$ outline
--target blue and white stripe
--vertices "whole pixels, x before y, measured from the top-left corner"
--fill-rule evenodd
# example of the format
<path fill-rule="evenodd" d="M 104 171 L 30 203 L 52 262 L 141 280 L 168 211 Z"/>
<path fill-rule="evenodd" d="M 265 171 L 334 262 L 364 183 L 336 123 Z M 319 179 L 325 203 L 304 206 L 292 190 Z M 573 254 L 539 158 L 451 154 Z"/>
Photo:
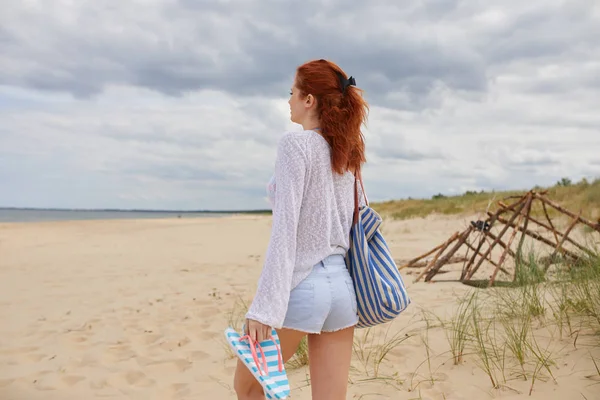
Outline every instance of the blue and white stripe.
<path fill-rule="evenodd" d="M 240 341 L 240 335 L 230 327 L 225 330 L 225 336 L 228 343 L 234 352 L 248 368 L 256 379 L 260 382 L 264 390 L 267 399 L 284 399 L 288 397 L 290 393 L 290 388 L 288 379 L 285 368 L 282 360 L 282 372 L 279 371 L 279 367 L 278 348 L 281 352 L 280 342 L 276 330 L 272 329 L 272 335 L 274 340 L 266 340 L 259 343 L 263 350 L 267 363 L 268 376 L 261 375 L 252 356 L 249 343 L 246 341 Z M 261 368 L 263 365 L 262 354 L 257 350 L 257 355 Z"/>
<path fill-rule="evenodd" d="M 358 220 L 352 228 L 351 233 L 351 245 L 346 257 L 350 275 L 352 276 L 357 297 L 359 322 L 356 327 L 361 328 L 369 327 L 391 321 L 407 308 L 410 302 L 405 285 L 389 249 L 379 229 L 382 222 L 381 217 L 371 208 L 367 206 L 360 210 Z"/>

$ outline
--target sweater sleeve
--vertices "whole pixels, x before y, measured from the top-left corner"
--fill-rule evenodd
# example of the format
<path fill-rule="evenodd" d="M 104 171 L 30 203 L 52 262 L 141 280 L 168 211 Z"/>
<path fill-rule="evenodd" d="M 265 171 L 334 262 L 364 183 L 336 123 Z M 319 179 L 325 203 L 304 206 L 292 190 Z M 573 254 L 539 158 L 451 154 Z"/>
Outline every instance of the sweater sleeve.
<path fill-rule="evenodd" d="M 297 230 L 301 205 L 303 197 L 307 162 L 306 156 L 293 134 L 285 134 L 279 142 L 275 166 L 275 179 L 276 185 L 272 219 L 271 235 L 256 293 L 245 318 L 258 321 L 273 328 L 281 328 L 283 324 L 287 310 L 290 294 L 292 277 L 296 259 Z"/>

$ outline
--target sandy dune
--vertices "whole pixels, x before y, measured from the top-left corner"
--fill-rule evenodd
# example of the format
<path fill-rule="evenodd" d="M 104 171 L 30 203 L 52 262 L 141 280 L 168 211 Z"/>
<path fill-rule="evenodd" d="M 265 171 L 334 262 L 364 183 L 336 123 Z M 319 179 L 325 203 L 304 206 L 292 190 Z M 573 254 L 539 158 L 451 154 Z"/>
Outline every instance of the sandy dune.
<path fill-rule="evenodd" d="M 222 333 L 237 302 L 251 300 L 269 235 L 270 217 L 235 217 L 208 219 L 51 222 L 0 225 L 0 400 L 74 400 L 98 398 L 125 399 L 233 399 L 232 379 L 235 362 L 227 350 Z M 423 308 L 444 318 L 456 304 L 456 299 L 471 288 L 457 283 L 412 283 L 414 275 L 404 273 L 414 304 L 392 324 L 375 331 L 374 342 L 361 340 L 364 330 L 358 334 L 358 341 L 366 347 L 377 344 L 377 336 L 387 332 L 388 338 L 406 333 L 410 336 L 388 353 L 375 380 L 373 363 L 354 358 L 348 398 L 377 399 L 565 399 L 600 399 L 600 383 L 592 377 L 594 369 L 590 354 L 600 360 L 599 350 L 582 345 L 574 349 L 571 338 L 558 342 L 556 352 L 558 362 L 553 371 L 557 384 L 550 379 L 536 383 L 531 397 L 527 395 L 531 382 L 513 378 L 505 388 L 493 390 L 484 372 L 468 357 L 463 365 L 453 366 L 445 334 L 442 329 L 421 330 Z M 434 247 L 468 222 L 468 218 L 440 218 L 385 222 L 384 232 L 397 259 L 408 259 Z M 289 370 L 294 400 L 310 399 L 307 367 Z M 429 353 L 432 366 L 425 361 Z"/>

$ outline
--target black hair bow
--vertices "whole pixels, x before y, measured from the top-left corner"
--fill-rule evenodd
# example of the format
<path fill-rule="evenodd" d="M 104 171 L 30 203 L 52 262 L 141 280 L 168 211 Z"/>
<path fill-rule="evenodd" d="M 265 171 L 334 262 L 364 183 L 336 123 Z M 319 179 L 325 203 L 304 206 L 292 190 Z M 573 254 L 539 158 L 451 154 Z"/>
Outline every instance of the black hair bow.
<path fill-rule="evenodd" d="M 356 82 L 354 78 L 351 76 L 347 79 L 340 73 L 336 71 L 336 73 L 338 76 L 342 90 L 342 93 L 345 93 L 347 87 L 350 86 L 356 86 Z"/>

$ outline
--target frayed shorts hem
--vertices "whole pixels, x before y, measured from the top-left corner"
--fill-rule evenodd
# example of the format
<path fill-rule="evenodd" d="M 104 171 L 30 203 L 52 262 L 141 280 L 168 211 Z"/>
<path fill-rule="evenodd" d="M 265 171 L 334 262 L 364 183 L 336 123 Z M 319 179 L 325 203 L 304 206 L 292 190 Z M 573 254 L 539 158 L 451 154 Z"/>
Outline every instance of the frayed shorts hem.
<path fill-rule="evenodd" d="M 349 325 L 338 328 L 331 330 L 320 330 L 312 331 L 301 328 L 290 326 L 282 326 L 282 329 L 294 330 L 295 331 L 301 332 L 307 334 L 315 334 L 328 333 L 332 333 L 344 330 L 349 328 L 354 327 L 359 323 L 357 322 L 356 322 Z"/>
<path fill-rule="evenodd" d="M 320 332 L 325 333 L 331 333 L 336 332 L 347 329 L 353 327 L 355 327 L 358 323 L 359 322 L 354 322 L 356 323 L 350 324 L 350 325 L 335 329 L 331 330 L 323 330 Z"/>
<path fill-rule="evenodd" d="M 282 326 L 282 328 L 283 329 L 293 330 L 307 334 L 319 334 L 322 332 L 318 331 L 314 331 L 306 330 L 305 328 L 301 328 L 287 325 Z"/>

